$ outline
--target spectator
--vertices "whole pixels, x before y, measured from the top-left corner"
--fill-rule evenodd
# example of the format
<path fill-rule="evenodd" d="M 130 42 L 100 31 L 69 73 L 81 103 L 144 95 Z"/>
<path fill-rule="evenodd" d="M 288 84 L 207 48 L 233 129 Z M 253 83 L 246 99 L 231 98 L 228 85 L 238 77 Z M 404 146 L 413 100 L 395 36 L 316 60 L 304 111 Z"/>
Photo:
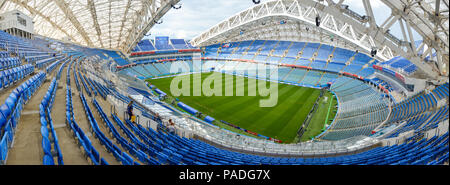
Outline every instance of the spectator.
<path fill-rule="evenodd" d="M 160 113 L 155 113 L 154 120 L 155 121 L 158 123 L 161 123 L 161 118 L 159 114 Z"/>
<path fill-rule="evenodd" d="M 171 120 L 173 119 L 169 119 L 169 123 L 168 128 L 169 133 L 175 134 L 175 125 L 173 121 Z"/>
<path fill-rule="evenodd" d="M 130 101 L 127 107 L 127 109 L 128 119 L 133 122 L 132 120 L 133 112 L 133 101 Z"/>

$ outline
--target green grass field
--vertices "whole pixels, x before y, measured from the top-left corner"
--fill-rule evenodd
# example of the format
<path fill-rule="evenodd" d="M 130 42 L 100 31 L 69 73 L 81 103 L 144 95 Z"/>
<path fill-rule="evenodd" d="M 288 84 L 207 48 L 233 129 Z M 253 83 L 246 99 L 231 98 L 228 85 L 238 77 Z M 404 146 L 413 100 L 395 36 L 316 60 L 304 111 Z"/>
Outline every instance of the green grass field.
<path fill-rule="evenodd" d="M 189 96 L 174 97 L 197 110 L 218 120 L 223 120 L 256 133 L 266 136 L 281 140 L 285 143 L 290 143 L 296 140 L 297 132 L 320 94 L 320 90 L 283 84 L 278 84 L 278 103 L 273 107 L 262 108 L 259 105 L 261 99 L 267 99 L 269 96 L 248 96 L 248 87 L 255 87 L 258 80 L 251 80 L 241 77 L 218 73 L 203 73 L 201 77 L 202 83 L 209 75 L 215 75 L 223 79 L 227 76 L 233 79 L 233 88 L 234 96 L 224 96 L 226 87 L 226 82 L 222 82 L 222 96 L 192 96 L 195 91 L 200 92 L 200 89 L 196 89 L 190 88 L 191 92 Z M 333 98 L 332 94 L 327 92 L 325 96 L 321 98 L 319 108 L 313 118 L 313 122 L 310 123 L 306 133 L 300 140 L 303 141 L 308 140 L 312 135 L 321 133 L 321 130 L 324 126 L 326 117 L 331 99 Z M 173 77 L 157 79 L 147 80 L 158 88 L 171 96 L 170 84 L 171 84 Z M 235 96 L 237 87 L 245 89 L 245 96 Z M 182 78 L 190 78 L 190 84 L 193 84 L 194 75 L 183 75 Z M 240 78 L 244 83 L 236 84 L 236 80 Z M 232 127 L 224 127 L 235 132 Z M 326 103 L 322 100 L 328 97 Z M 222 127 L 226 124 L 216 124 Z M 267 86 L 273 82 L 266 82 Z M 178 87 L 181 88 L 181 82 Z M 335 117 L 330 115 L 331 119 Z"/>

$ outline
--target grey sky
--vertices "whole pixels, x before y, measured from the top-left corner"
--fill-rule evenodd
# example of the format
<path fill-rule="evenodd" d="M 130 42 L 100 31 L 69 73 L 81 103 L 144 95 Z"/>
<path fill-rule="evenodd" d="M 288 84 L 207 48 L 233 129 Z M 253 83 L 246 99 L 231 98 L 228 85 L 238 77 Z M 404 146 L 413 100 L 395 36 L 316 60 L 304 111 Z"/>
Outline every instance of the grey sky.
<path fill-rule="evenodd" d="M 235 14 L 254 6 L 253 2 L 250 0 L 181 0 L 182 8 L 177 10 L 172 8 L 163 18 L 163 23 L 159 25 L 156 25 L 150 30 L 151 36 L 147 37 L 152 39 L 156 36 L 169 36 L 172 38 L 181 38 L 189 40 L 215 25 Z M 391 10 L 379 0 L 371 0 L 371 4 L 375 15 L 377 24 L 381 25 L 384 20 L 388 18 L 391 13 Z M 349 5 L 350 9 L 364 16 L 365 11 L 361 0 L 347 0 L 343 3 Z M 391 33 L 399 38 L 403 38 L 399 28 L 396 23 L 391 29 Z M 416 40 L 420 39 L 418 34 L 414 33 L 414 39 Z M 260 0 L 263 2 L 268 0 Z"/>

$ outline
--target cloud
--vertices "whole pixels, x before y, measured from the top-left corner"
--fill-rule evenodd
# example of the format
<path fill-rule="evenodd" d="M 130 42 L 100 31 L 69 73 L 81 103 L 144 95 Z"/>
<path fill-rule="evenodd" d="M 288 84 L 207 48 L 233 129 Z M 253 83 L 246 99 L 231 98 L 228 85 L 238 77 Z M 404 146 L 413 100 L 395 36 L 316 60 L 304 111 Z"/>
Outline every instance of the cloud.
<path fill-rule="evenodd" d="M 156 36 L 167 36 L 177 38 L 181 38 L 189 40 L 202 33 L 213 26 L 238 13 L 251 7 L 255 6 L 251 0 L 186 0 L 181 1 L 182 7 L 181 9 L 171 9 L 163 18 L 163 23 L 159 25 L 156 25 L 150 30 L 151 36 L 146 38 L 153 38 Z M 390 16 L 391 10 L 380 0 L 370 0 L 371 5 L 378 25 L 382 24 L 382 22 Z M 362 0 L 345 0 L 343 3 L 349 5 L 349 8 L 362 15 L 365 15 L 365 11 Z M 392 27 L 391 33 L 397 36 L 400 29 Z M 268 0 L 263 0 L 263 2 Z"/>
<path fill-rule="evenodd" d="M 182 7 L 181 9 L 171 9 L 163 18 L 163 23 L 159 25 L 155 25 L 149 32 L 153 35 L 149 37 L 154 39 L 154 36 L 168 36 L 187 39 L 191 39 L 205 31 L 213 26 L 237 13 L 254 6 L 253 2 L 250 0 L 213 0 L 215 1 L 207 0 L 190 0 L 186 1 L 181 1 Z"/>

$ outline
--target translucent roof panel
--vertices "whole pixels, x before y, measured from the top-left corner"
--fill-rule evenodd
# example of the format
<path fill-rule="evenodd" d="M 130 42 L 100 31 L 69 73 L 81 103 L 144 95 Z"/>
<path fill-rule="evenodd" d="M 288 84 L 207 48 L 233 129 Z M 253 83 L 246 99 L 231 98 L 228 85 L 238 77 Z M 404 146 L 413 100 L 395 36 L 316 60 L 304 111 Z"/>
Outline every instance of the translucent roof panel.
<path fill-rule="evenodd" d="M 121 50 L 127 53 L 138 42 L 139 42 L 146 33 L 172 6 L 181 0 L 53 0 L 0 0 L 1 12 L 5 12 L 13 10 L 18 10 L 31 17 L 35 23 L 35 33 L 44 36 L 61 40 L 70 39 L 72 42 L 86 46 L 100 48 Z"/>

